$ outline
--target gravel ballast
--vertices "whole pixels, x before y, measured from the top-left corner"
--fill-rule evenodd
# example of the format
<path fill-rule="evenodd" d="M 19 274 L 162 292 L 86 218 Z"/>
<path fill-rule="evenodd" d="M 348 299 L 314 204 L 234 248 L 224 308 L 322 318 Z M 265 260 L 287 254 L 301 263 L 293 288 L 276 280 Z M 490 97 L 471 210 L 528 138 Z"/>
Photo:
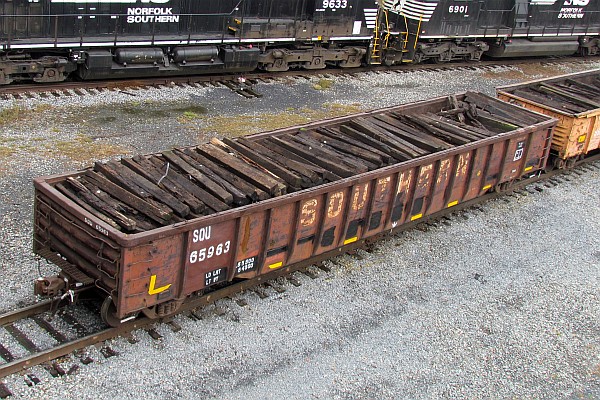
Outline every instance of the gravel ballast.
<path fill-rule="evenodd" d="M 295 273 L 302 284 L 299 288 L 282 279 L 283 294 L 269 288 L 265 300 L 250 291 L 237 296 L 249 304 L 242 307 L 233 300 L 223 300 L 203 310 L 200 322 L 179 315 L 175 321 L 184 329 L 174 333 L 166 324 L 155 327 L 164 338 L 155 341 L 144 331 L 134 332 L 137 344 L 121 338 L 108 343 L 120 355 L 105 359 L 95 347 L 86 351 L 95 362 L 84 366 L 74 356 L 60 361 L 65 370 L 78 363 L 80 368 L 71 375 L 53 378 L 39 366 L 31 370 L 42 382 L 29 388 L 22 376 L 15 375 L 3 380 L 17 399 L 168 399 L 189 398 L 256 399 L 524 398 L 600 398 L 600 196 L 598 189 L 600 170 L 598 166 L 572 173 L 559 185 L 488 202 L 478 209 L 458 214 L 447 224 L 407 231 L 377 243 L 372 253 L 360 251 L 358 256 L 341 255 L 329 263 L 331 272 L 317 271 L 317 279 Z M 2 212 L 0 259 L 2 265 L 0 311 L 34 302 L 33 279 L 57 272 L 54 266 L 36 260 L 31 250 L 32 233 L 33 177 L 80 169 L 98 159 L 159 151 L 170 147 L 191 145 L 241 130 L 252 131 L 273 127 L 272 123 L 318 118 L 330 114 L 378 108 L 472 89 L 494 95 L 494 87 L 524 80 L 600 67 L 600 63 L 585 62 L 562 65 L 558 63 L 478 71 L 471 70 L 409 73 L 359 74 L 355 77 L 334 78 L 329 89 L 314 81 L 294 80 L 256 85 L 263 98 L 246 100 L 223 88 L 185 88 L 135 91 L 135 97 L 121 92 L 59 98 L 0 101 L 2 128 L 0 150 L 0 208 Z M 7 332 L 1 331 L 0 343 L 10 343 Z M 16 120 L 2 117 L 18 108 Z M 48 344 L 41 338 L 35 343 Z"/>

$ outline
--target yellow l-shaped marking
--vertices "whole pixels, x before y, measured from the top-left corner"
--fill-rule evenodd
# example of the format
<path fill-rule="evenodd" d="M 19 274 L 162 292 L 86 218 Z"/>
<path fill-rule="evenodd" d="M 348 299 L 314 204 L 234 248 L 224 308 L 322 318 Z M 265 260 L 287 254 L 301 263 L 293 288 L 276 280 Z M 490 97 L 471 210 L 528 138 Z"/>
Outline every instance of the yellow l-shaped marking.
<path fill-rule="evenodd" d="M 158 288 L 155 288 L 156 280 L 157 276 L 156 275 L 152 275 L 150 281 L 150 283 L 148 293 L 151 295 L 153 295 L 161 293 L 169 289 L 170 288 L 171 284 L 166 285 Z"/>

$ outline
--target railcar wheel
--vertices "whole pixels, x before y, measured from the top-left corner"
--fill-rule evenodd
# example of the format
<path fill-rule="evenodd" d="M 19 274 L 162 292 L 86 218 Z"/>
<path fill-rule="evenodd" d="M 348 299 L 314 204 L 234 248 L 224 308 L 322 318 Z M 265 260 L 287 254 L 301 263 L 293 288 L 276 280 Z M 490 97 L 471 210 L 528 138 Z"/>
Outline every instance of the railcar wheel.
<path fill-rule="evenodd" d="M 103 321 L 108 325 L 112 327 L 117 327 L 120 325 L 121 321 L 117 316 L 116 306 L 112 300 L 112 296 L 107 296 L 104 300 L 101 309 L 101 317 Z"/>

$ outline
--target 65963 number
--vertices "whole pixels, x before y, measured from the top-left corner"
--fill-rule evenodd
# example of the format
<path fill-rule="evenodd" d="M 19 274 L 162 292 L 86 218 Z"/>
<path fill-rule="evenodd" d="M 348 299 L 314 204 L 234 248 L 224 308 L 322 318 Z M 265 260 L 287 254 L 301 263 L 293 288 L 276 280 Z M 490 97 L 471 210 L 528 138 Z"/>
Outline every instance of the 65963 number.
<path fill-rule="evenodd" d="M 198 263 L 212 258 L 216 256 L 220 256 L 223 254 L 227 254 L 230 250 L 231 241 L 226 241 L 226 242 L 215 245 L 210 246 L 199 250 L 195 250 L 191 252 L 189 256 L 189 260 L 190 264 Z"/>

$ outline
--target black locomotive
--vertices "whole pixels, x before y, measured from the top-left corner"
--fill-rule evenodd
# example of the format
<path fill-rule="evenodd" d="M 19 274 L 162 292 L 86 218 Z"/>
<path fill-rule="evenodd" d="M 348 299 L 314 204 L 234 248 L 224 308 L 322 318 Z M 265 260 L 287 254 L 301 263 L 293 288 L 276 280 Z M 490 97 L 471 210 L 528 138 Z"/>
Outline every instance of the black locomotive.
<path fill-rule="evenodd" d="M 250 71 L 258 68 L 269 71 L 283 71 L 293 68 L 319 69 L 327 66 L 356 67 L 365 64 L 393 64 L 430 60 L 442 62 L 458 59 L 478 60 L 484 53 L 493 57 L 517 57 L 533 55 L 596 54 L 599 46 L 600 24 L 600 4 L 592 0 L 455 0 L 447 1 L 379 0 L 12 0 L 0 0 L 0 85 L 16 81 L 57 82 L 72 76 L 82 79 L 176 75 Z"/>

